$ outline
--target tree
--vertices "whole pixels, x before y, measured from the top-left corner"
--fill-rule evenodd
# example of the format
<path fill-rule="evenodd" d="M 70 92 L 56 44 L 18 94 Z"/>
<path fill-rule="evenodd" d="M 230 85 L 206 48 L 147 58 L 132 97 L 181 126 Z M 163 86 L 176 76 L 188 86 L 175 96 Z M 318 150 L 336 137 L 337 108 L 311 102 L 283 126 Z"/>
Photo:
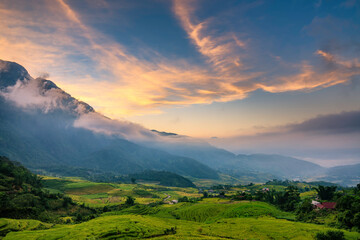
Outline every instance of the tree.
<path fill-rule="evenodd" d="M 203 194 L 203 198 L 208 198 L 209 196 L 208 192 L 206 191 L 204 191 Z"/>
<path fill-rule="evenodd" d="M 131 206 L 135 204 L 135 198 L 134 198 L 131 196 L 127 196 L 127 198 L 125 202 L 125 204 Z"/>
<path fill-rule="evenodd" d="M 313 211 L 313 206 L 310 198 L 306 198 L 301 204 L 300 203 L 296 211 L 296 219 L 299 220 L 307 222 L 312 222 L 316 217 L 317 212 Z"/>
<path fill-rule="evenodd" d="M 136 183 L 136 179 L 132 177 L 131 180 L 132 184 L 135 184 Z"/>
<path fill-rule="evenodd" d="M 345 232 L 339 231 L 334 231 L 330 230 L 324 233 L 322 232 L 316 234 L 315 239 L 318 240 L 345 240 L 344 233 Z"/>
<path fill-rule="evenodd" d="M 326 186 L 319 185 L 317 189 L 316 186 L 314 189 L 317 191 L 318 195 L 321 200 L 332 200 L 337 187 L 335 186 Z"/>
<path fill-rule="evenodd" d="M 189 202 L 189 200 L 187 196 L 185 196 L 183 197 L 178 199 L 178 202 Z"/>
<path fill-rule="evenodd" d="M 286 211 L 293 211 L 296 209 L 296 205 L 300 202 L 300 194 L 298 188 L 294 186 L 288 186 L 285 190 L 285 192 L 275 192 L 274 197 L 274 202 L 277 206 L 278 204 L 280 208 Z"/>
<path fill-rule="evenodd" d="M 354 189 L 355 194 L 359 194 L 360 192 L 360 183 L 358 184 L 357 185 Z"/>

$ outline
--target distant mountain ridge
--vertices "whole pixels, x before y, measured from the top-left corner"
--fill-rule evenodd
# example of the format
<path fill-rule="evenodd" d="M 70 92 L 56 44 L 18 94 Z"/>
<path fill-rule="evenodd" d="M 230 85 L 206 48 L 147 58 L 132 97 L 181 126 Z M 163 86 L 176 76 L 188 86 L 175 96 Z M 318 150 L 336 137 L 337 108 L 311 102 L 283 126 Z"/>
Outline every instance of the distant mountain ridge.
<path fill-rule="evenodd" d="M 357 185 L 360 181 L 360 164 L 353 164 L 355 165 L 351 165 L 339 166 L 333 167 L 326 170 L 326 175 L 321 178 L 322 180 L 334 182 L 343 185 L 348 185 L 352 186 Z"/>
<path fill-rule="evenodd" d="M 218 178 L 216 171 L 201 163 L 191 158 L 176 156 L 163 151 L 144 147 L 115 136 L 97 133 L 83 128 L 77 128 L 72 125 L 79 115 L 94 112 L 93 108 L 87 104 L 77 100 L 59 88 L 51 81 L 39 78 L 33 79 L 23 67 L 16 63 L 0 61 L 0 84 L 1 88 L 0 101 L 0 154 L 22 163 L 27 167 L 34 168 L 46 167 L 49 172 L 49 166 L 69 165 L 67 166 L 83 167 L 109 171 L 120 174 L 127 174 L 139 172 L 146 170 L 155 170 L 168 171 L 199 178 Z M 18 106 L 16 102 L 11 101 L 15 90 L 22 91 L 27 88 L 33 91 L 31 97 L 39 97 L 34 103 L 43 103 L 46 108 L 51 107 L 51 110 L 32 107 L 31 108 Z M 18 84 L 23 84 L 19 88 Z"/>
<path fill-rule="evenodd" d="M 325 171 L 325 168 L 313 163 L 295 158 L 280 155 L 258 154 L 252 154 L 248 155 L 242 154 L 237 155 L 223 149 L 217 148 L 205 142 L 193 142 L 189 141 L 163 144 L 159 143 L 156 147 L 177 155 L 193 158 L 213 168 L 230 175 L 237 177 L 245 176 L 247 175 L 253 177 L 257 175 L 266 175 L 266 178 L 258 177 L 259 180 L 264 181 L 274 178 L 289 178 L 306 177 L 321 173 Z M 172 137 L 172 135 L 162 132 L 160 133 L 164 136 Z"/>

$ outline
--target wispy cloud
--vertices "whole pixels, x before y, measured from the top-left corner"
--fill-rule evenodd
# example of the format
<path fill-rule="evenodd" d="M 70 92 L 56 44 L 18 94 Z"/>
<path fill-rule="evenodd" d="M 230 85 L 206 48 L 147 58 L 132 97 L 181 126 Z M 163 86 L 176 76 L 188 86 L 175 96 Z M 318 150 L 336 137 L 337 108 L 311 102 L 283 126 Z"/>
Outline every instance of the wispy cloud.
<path fill-rule="evenodd" d="M 95 112 L 91 112 L 89 113 L 80 115 L 74 122 L 74 127 L 83 128 L 90 130 L 94 132 L 114 136 L 124 138 L 129 140 L 142 142 L 145 141 L 158 141 L 162 138 L 140 125 L 124 120 L 113 120 Z"/>
<path fill-rule="evenodd" d="M 323 88 L 347 82 L 360 75 L 360 62 L 358 58 L 347 60 L 340 59 L 340 57 L 336 56 L 322 50 L 317 50 L 315 54 L 321 57 L 324 61 L 323 67 L 310 65 L 309 63 L 305 62 L 301 64 L 299 73 L 294 74 L 292 75 L 277 77 L 274 82 L 259 84 L 259 87 L 268 92 L 277 92 L 296 91 L 301 90 L 308 91 L 320 88 Z"/>
<path fill-rule="evenodd" d="M 234 33 L 213 35 L 214 31 L 211 30 L 211 24 L 217 20 L 213 17 L 202 21 L 196 20 L 196 11 L 195 2 L 190 0 L 174 0 L 174 13 L 179 19 L 184 29 L 201 54 L 207 57 L 210 63 L 214 65 L 216 69 L 220 71 L 222 76 L 232 76 L 228 81 L 244 92 L 250 92 L 259 89 L 270 92 L 303 91 L 307 91 L 331 86 L 349 81 L 352 77 L 360 75 L 360 67 L 358 58 L 350 60 L 342 60 L 325 51 L 317 50 L 316 54 L 332 65 L 331 69 L 321 69 L 321 67 L 305 61 L 300 64 L 293 64 L 289 66 L 294 70 L 299 72 L 291 75 L 273 77 L 258 73 L 259 78 L 256 77 L 248 79 L 251 81 L 241 81 L 241 79 L 236 83 L 236 78 L 246 73 L 242 70 L 251 68 L 240 63 L 246 61 L 246 55 L 240 51 L 247 48 L 245 42 L 238 39 Z"/>
<path fill-rule="evenodd" d="M 205 56 L 208 60 L 216 69 L 224 74 L 239 73 L 239 71 L 245 68 L 242 57 L 241 50 L 246 49 L 246 42 L 238 38 L 234 32 L 231 32 L 219 35 L 220 34 L 209 34 L 212 23 L 218 19 L 209 18 L 203 21 L 196 20 L 194 1 L 185 0 L 174 0 L 174 12 L 179 19 L 181 24 L 191 40 L 197 48 L 200 53 Z"/>

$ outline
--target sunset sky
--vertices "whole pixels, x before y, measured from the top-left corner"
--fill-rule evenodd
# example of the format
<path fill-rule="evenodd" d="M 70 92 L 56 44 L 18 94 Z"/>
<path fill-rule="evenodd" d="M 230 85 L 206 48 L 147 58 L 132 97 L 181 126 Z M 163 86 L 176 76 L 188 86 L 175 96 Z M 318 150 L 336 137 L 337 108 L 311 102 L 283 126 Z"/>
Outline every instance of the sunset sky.
<path fill-rule="evenodd" d="M 350 149 L 349 163 L 359 154 L 360 110 L 360 1 L 316 0 L 262 1 L 208 0 L 198 1 L 176 0 L 129 1 L 91 0 L 0 0 L 0 59 L 17 62 L 25 67 L 33 77 L 41 76 L 52 80 L 60 87 L 75 97 L 88 103 L 101 113 L 115 119 L 124 119 L 138 123 L 149 129 L 154 129 L 207 139 L 216 145 L 236 151 L 250 151 L 260 148 L 265 152 L 281 152 L 285 145 L 289 149 L 300 145 L 302 150 L 317 144 L 319 148 L 334 149 Z"/>

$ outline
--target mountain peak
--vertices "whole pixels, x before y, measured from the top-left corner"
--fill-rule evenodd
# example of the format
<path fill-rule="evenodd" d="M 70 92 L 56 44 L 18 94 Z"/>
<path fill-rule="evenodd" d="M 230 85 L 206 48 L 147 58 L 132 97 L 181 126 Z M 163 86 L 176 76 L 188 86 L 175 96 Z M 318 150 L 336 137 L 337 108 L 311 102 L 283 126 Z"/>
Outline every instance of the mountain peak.
<path fill-rule="evenodd" d="M 3 97 L 14 102 L 21 107 L 36 106 L 46 111 L 59 109 L 68 111 L 76 115 L 84 113 L 94 112 L 94 109 L 89 105 L 72 97 L 72 96 L 61 89 L 53 82 L 41 77 L 33 79 L 24 67 L 17 63 L 13 62 L 0 60 L 0 89 Z"/>
<path fill-rule="evenodd" d="M 0 85 L 0 89 L 15 85 L 18 80 L 22 81 L 26 79 L 31 79 L 30 75 L 24 67 L 14 62 L 0 60 L 0 80 L 1 78 Z"/>

